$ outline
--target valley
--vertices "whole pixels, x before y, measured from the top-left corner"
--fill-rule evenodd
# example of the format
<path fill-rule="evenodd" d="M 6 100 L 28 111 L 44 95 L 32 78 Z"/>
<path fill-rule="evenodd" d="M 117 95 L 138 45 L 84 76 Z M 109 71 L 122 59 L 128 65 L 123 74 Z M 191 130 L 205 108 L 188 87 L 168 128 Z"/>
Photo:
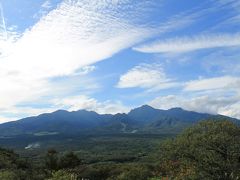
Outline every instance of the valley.
<path fill-rule="evenodd" d="M 215 132 L 215 126 L 218 128 L 222 127 L 221 123 L 226 123 L 226 127 L 239 126 L 239 120 L 224 116 L 207 114 L 184 110 L 180 108 L 174 108 L 167 110 L 156 109 L 149 106 L 145 105 L 132 110 L 127 114 L 100 114 L 90 111 L 82 110 L 70 112 L 61 110 L 46 114 L 42 114 L 38 116 L 26 118 L 0 125 L 1 132 L 0 143 L 1 148 L 13 150 L 19 158 L 23 159 L 26 164 L 24 166 L 30 166 L 31 172 L 36 173 L 36 168 L 41 170 L 40 177 L 33 175 L 36 180 L 42 180 L 48 178 L 57 178 L 64 177 L 63 180 L 71 180 L 72 176 L 79 178 L 86 178 L 90 180 L 115 180 L 116 178 L 120 180 L 149 180 L 154 177 L 159 178 L 171 175 L 177 175 L 172 173 L 167 164 L 172 161 L 167 162 L 163 159 L 167 158 L 169 153 L 183 144 L 189 141 L 185 139 L 181 142 L 181 137 L 190 130 L 196 128 L 203 123 L 210 124 L 208 129 Z M 172 146 L 165 144 L 169 142 L 175 142 L 179 139 L 181 143 Z M 206 132 L 197 130 L 193 135 L 187 137 L 195 136 L 200 132 Z M 23 178 L 30 177 L 30 176 L 24 174 Z M 219 133 L 223 130 L 217 130 L 215 134 Z M 10 162 L 15 164 L 16 159 Z M 184 145 L 183 149 L 189 147 Z M 178 166 L 173 168 L 178 170 Z M 170 147 L 170 150 L 164 150 Z M 210 137 L 206 134 L 206 138 Z M 240 138 L 239 134 L 236 138 Z M 195 140 L 189 142 L 193 143 Z M 167 174 L 164 174 L 165 170 Z"/>

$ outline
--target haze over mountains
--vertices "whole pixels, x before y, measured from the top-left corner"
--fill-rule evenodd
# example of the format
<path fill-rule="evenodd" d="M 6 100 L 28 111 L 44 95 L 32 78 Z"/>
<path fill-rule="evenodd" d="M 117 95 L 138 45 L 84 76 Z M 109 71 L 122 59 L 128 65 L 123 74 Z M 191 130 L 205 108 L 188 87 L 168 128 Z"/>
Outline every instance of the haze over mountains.
<path fill-rule="evenodd" d="M 147 105 L 142 106 L 134 109 L 127 113 L 111 115 L 112 114 L 99 114 L 93 111 L 82 110 L 70 112 L 63 110 L 59 110 L 52 113 L 41 114 L 40 116 L 28 117 L 17 121 L 5 123 L 0 125 L 0 135 L 3 136 L 19 135 L 23 134 L 44 135 L 58 134 L 85 133 L 138 133 L 178 133 L 183 129 L 199 121 L 207 119 L 220 119 L 225 118 L 237 122 L 237 119 L 232 118 L 220 115 L 213 115 L 204 113 L 200 113 L 191 111 L 187 111 L 181 108 L 174 108 L 167 110 L 156 109 Z"/>

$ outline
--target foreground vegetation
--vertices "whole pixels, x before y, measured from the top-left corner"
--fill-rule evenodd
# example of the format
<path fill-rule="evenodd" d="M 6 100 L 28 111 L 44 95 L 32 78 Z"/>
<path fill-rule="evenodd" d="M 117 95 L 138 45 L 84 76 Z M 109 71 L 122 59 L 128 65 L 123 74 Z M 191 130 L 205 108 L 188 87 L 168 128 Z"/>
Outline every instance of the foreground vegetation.
<path fill-rule="evenodd" d="M 127 136 L 124 137 L 124 141 L 116 142 L 115 146 L 121 147 L 122 142 L 124 148 L 125 144 L 128 149 L 116 151 L 110 149 L 114 147 L 114 143 L 107 149 L 101 149 L 103 141 L 99 144 L 98 154 L 94 158 L 89 155 L 94 152 L 88 147 L 91 153 L 87 154 L 91 160 L 87 161 L 87 156 L 82 156 L 82 151 L 73 148 L 74 151 L 64 152 L 58 150 L 50 149 L 41 156 L 33 158 L 32 156 L 23 158 L 12 151 L 4 149 L 0 149 L 0 180 L 67 180 L 78 179 L 101 180 L 159 180 L 164 178 L 175 179 L 191 179 L 196 180 L 200 179 L 211 180 L 235 180 L 240 179 L 240 128 L 229 121 L 222 121 L 204 121 L 192 127 L 187 129 L 181 134 L 174 138 L 172 137 L 165 140 L 153 138 L 147 140 L 143 138 L 134 144 L 126 145 L 131 142 Z M 152 145 L 154 147 L 147 147 Z M 109 155 L 107 152 L 111 152 Z"/>

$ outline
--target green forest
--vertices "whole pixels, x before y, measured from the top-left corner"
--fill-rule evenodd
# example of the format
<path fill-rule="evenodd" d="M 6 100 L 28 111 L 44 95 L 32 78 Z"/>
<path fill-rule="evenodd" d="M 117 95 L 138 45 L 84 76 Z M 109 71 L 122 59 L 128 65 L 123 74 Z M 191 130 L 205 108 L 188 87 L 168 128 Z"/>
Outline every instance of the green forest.
<path fill-rule="evenodd" d="M 140 180 L 185 179 L 196 180 L 200 179 L 211 180 L 236 180 L 240 178 L 240 128 L 232 122 L 223 120 L 213 121 L 209 120 L 207 121 L 202 121 L 195 125 L 184 130 L 181 134 L 174 136 L 168 136 L 160 138 L 152 136 L 147 139 L 143 137 L 138 142 L 136 138 L 125 136 L 123 140 L 118 137 L 118 142 L 114 143 L 116 139 L 111 143 L 108 142 L 106 146 L 100 146 L 103 142 L 99 142 L 99 146 L 96 146 L 94 150 L 89 146 L 89 150 L 77 149 L 72 151 L 56 149 L 53 147 L 38 153 L 42 155 L 36 156 L 30 152 L 26 153 L 20 152 L 20 156 L 15 151 L 0 148 L 0 179 L 3 180 L 89 180 Z"/>

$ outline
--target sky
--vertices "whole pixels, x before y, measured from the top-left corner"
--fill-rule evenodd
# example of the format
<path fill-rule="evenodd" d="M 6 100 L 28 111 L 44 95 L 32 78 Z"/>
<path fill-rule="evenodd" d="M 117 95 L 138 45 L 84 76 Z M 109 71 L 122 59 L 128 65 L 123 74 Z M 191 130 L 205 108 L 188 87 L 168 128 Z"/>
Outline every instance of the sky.
<path fill-rule="evenodd" d="M 0 0 L 0 123 L 6 122 L 61 109 L 72 111 L 83 109 L 95 111 L 99 113 L 125 113 L 133 108 L 146 104 L 159 109 L 166 109 L 177 107 L 192 111 L 226 115 L 231 117 L 240 118 L 240 0 L 232 0 L 124 0 L 40 0 L 36 1 L 22 0 Z"/>

